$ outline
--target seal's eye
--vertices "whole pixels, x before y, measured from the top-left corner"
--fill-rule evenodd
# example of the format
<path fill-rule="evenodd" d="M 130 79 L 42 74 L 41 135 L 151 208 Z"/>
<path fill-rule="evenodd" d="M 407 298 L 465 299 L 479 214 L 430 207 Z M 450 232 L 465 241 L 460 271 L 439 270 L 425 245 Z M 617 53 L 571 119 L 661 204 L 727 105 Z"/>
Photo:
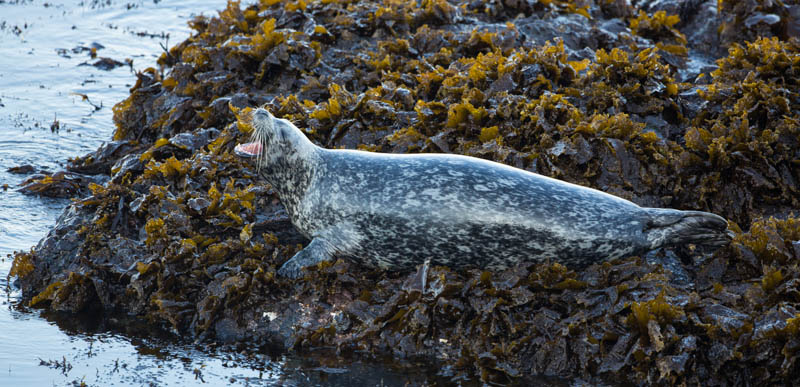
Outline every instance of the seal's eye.
<path fill-rule="evenodd" d="M 276 119 L 274 122 L 273 128 L 275 139 L 276 141 L 283 142 L 287 141 L 290 137 L 291 133 L 290 130 L 285 123 L 281 120 Z"/>

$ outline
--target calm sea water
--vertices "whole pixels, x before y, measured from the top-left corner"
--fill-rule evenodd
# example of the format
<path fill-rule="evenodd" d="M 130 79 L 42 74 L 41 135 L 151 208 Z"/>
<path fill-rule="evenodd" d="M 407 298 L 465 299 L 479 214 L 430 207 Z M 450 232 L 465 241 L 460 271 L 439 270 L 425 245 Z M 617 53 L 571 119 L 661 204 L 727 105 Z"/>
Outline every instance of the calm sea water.
<path fill-rule="evenodd" d="M 336 356 L 308 356 L 301 358 L 279 354 L 239 353 L 217 351 L 184 343 L 173 338 L 113 329 L 73 316 L 53 316 L 19 306 L 19 292 L 7 280 L 13 251 L 29 250 L 45 235 L 69 200 L 25 196 L 16 191 L 16 187 L 26 176 L 7 173 L 7 168 L 29 164 L 38 169 L 58 171 L 67 158 L 88 153 L 110 139 L 113 129 L 111 107 L 126 97 L 135 78 L 132 70 L 154 66 L 163 46 L 174 45 L 190 35 L 186 22 L 193 14 L 213 15 L 226 6 L 223 0 L 72 1 L 44 0 L 18 1 L 0 0 L 0 186 L 8 184 L 9 190 L 0 190 L 0 386 L 91 385 L 328 385 L 396 385 L 424 383 L 427 379 L 422 373 L 414 375 L 375 364 L 351 363 L 341 366 L 330 360 Z M 103 46 L 96 54 L 122 62 L 131 59 L 133 64 L 107 71 L 83 64 L 94 62 L 86 48 Z M 50 130 L 55 119 L 61 125 L 57 133 Z"/>

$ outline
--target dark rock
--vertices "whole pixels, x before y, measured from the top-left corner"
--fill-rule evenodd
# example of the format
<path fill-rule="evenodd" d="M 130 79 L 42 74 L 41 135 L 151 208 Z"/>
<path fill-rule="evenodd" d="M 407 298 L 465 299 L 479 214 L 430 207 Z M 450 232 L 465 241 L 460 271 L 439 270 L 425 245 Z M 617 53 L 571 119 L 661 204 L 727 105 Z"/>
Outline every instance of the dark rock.
<path fill-rule="evenodd" d="M 20 166 L 12 167 L 8 169 L 7 168 L 7 172 L 17 174 L 30 174 L 36 171 L 36 169 L 31 165 L 24 165 Z"/>

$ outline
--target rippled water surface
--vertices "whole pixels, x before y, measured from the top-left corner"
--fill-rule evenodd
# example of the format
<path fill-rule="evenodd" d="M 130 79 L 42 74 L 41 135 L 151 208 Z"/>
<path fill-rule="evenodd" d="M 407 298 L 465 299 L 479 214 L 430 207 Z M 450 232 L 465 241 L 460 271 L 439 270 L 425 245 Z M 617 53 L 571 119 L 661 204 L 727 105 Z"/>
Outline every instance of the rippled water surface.
<path fill-rule="evenodd" d="M 13 251 L 28 250 L 43 238 L 69 200 L 24 196 L 15 189 L 27 176 L 6 172 L 11 167 L 31 164 L 36 170 L 58 171 L 68 158 L 88 153 L 110 138 L 113 131 L 111 106 L 127 97 L 135 78 L 133 71 L 153 66 L 163 46 L 174 45 L 190 35 L 186 22 L 193 14 L 211 15 L 226 6 L 222 0 L 90 1 L 77 2 L 0 0 L 0 290 L 0 386 L 91 385 L 274 385 L 306 385 L 323 384 L 344 385 L 415 384 L 428 380 L 421 371 L 416 375 L 371 364 L 344 362 L 338 365 L 336 355 L 291 357 L 280 354 L 224 352 L 180 343 L 168 334 L 156 334 L 125 321 L 98 322 L 73 316 L 46 315 L 19 305 L 19 292 L 7 279 Z M 88 48 L 99 47 L 97 54 L 126 64 L 109 71 L 95 68 Z M 50 129 L 57 120 L 58 130 Z"/>

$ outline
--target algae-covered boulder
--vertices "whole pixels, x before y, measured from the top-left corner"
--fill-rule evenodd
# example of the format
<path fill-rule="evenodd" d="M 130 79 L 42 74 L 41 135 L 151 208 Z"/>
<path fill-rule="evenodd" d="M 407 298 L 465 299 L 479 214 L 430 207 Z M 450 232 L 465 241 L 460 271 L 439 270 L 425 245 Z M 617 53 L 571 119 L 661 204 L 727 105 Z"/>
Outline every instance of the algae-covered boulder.
<path fill-rule="evenodd" d="M 800 343 L 800 221 L 792 212 L 800 208 L 800 43 L 795 37 L 797 4 L 763 3 L 755 14 L 730 1 L 649 2 L 635 5 L 619 1 L 346 1 L 263 0 L 251 6 L 232 1 L 215 17 L 196 17 L 190 22 L 195 34 L 160 57 L 161 68 L 141 71 L 129 97 L 114 107 L 114 141 L 87 155 L 70 160 L 69 174 L 43 176 L 29 185 L 30 191 L 77 195 L 50 233 L 33 250 L 16 255 L 11 273 L 29 305 L 71 312 L 128 313 L 196 340 L 257 345 L 276 344 L 299 350 L 321 346 L 406 359 L 421 357 L 441 363 L 441 376 L 502 384 L 535 374 L 639 384 L 786 384 L 797 378 Z M 409 273 L 371 271 L 345 259 L 318 265 L 295 282 L 276 276 L 276 269 L 308 242 L 292 226 L 273 189 L 259 180 L 253 166 L 231 154 L 235 145 L 250 138 L 249 113 L 254 106 L 266 106 L 274 115 L 291 120 L 320 146 L 380 152 L 446 152 L 480 157 L 608 192 L 647 206 L 709 211 L 726 217 L 737 235 L 731 244 L 710 255 L 690 245 L 593 265 L 579 272 L 558 264 L 525 264 L 500 272 L 433 267 Z M 726 32 L 743 24 L 749 32 L 739 39 Z"/>

